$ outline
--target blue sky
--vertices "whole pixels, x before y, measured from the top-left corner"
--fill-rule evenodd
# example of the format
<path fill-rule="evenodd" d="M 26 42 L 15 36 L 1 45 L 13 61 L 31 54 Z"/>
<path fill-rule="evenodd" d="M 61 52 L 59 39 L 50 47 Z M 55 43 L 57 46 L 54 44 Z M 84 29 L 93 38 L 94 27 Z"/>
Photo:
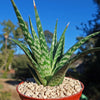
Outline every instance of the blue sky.
<path fill-rule="evenodd" d="M 54 31 L 55 24 L 57 19 L 58 19 L 58 27 L 57 31 L 58 39 L 58 41 L 67 23 L 70 22 L 70 24 L 67 31 L 66 30 L 65 39 L 65 51 L 69 49 L 75 42 L 76 44 L 76 37 L 81 35 L 83 34 L 82 31 L 77 30 L 75 26 L 80 26 L 81 21 L 82 22 L 87 23 L 88 20 L 91 19 L 92 19 L 92 14 L 96 12 L 96 6 L 93 2 L 93 0 L 35 0 L 38 11 L 43 28 L 43 30 L 48 30 L 53 33 Z M 24 19 L 24 20 L 28 22 L 28 16 L 30 16 L 35 30 L 37 30 L 36 27 L 35 17 L 34 13 L 33 0 L 14 0 Z M 10 0 L 4 0 L 0 1 L 0 22 L 4 21 L 2 20 L 6 20 L 10 19 L 15 25 L 18 22 L 14 11 L 11 3 Z M 2 35 L 2 28 L 0 25 L 0 32 Z"/>

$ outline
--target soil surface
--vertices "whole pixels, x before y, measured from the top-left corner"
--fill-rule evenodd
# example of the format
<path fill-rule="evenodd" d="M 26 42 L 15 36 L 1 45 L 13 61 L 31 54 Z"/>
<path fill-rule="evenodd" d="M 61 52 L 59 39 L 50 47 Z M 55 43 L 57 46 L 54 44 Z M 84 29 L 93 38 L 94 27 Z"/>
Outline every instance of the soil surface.
<path fill-rule="evenodd" d="M 19 97 L 18 93 L 16 91 L 16 87 L 19 83 L 19 82 L 13 79 L 0 79 L 0 84 L 4 86 L 2 87 L 4 88 L 0 89 L 1 92 L 10 92 L 11 94 L 11 100 L 21 100 Z"/>
<path fill-rule="evenodd" d="M 63 84 L 61 84 L 58 86 L 53 86 L 55 87 L 50 86 L 46 86 L 44 87 L 43 85 L 39 85 L 35 83 L 31 82 L 27 81 L 29 82 L 24 82 L 24 83 L 19 85 L 18 88 L 19 92 L 24 95 L 35 98 L 49 99 L 54 98 L 58 98 L 67 97 L 75 94 L 81 91 L 82 89 L 82 87 L 79 81 L 80 80 L 76 80 L 71 78 L 65 77 L 62 83 Z"/>

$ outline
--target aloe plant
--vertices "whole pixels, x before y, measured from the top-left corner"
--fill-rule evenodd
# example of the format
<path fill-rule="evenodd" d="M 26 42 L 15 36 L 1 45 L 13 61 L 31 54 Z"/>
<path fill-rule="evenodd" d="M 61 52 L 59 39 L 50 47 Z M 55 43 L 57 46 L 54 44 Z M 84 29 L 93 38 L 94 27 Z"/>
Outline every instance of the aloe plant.
<path fill-rule="evenodd" d="M 56 23 L 55 28 L 52 41 L 50 52 L 48 49 L 44 33 L 43 32 L 42 26 L 40 20 L 35 3 L 34 1 L 34 6 L 36 21 L 37 28 L 38 32 L 38 37 L 33 27 L 30 17 L 29 16 L 29 20 L 31 31 L 32 34 L 30 34 L 26 24 L 22 17 L 13 0 L 11 0 L 13 6 L 17 17 L 21 28 L 22 28 L 23 34 L 28 45 L 28 47 L 21 43 L 21 42 L 14 39 L 9 39 L 11 40 L 17 44 L 25 53 L 31 62 L 31 65 L 28 66 L 35 80 L 38 84 L 43 84 L 45 87 L 46 85 L 55 86 L 61 84 L 64 78 L 67 71 L 74 62 L 83 56 L 90 53 L 91 52 L 100 51 L 100 47 L 94 48 L 83 52 L 75 56 L 76 57 L 71 58 L 72 54 L 83 44 L 88 40 L 94 36 L 99 34 L 100 32 L 96 32 L 84 38 L 78 42 L 73 46 L 64 54 L 64 47 L 65 37 L 65 33 L 67 29 L 69 24 L 67 24 L 67 26 L 65 28 L 59 41 L 57 41 L 57 20 Z"/>

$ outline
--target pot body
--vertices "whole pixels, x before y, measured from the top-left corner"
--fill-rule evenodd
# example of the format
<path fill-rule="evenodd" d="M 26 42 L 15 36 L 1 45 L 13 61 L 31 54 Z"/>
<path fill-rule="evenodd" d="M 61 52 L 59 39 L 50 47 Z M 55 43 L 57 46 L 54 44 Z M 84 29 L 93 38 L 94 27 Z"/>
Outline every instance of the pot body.
<path fill-rule="evenodd" d="M 17 85 L 16 89 L 21 99 L 22 100 L 79 100 L 81 96 L 82 92 L 84 88 L 84 86 L 82 82 L 80 82 L 82 87 L 81 91 L 73 95 L 66 97 L 61 98 L 57 98 L 53 99 L 55 98 L 51 99 L 43 99 L 30 97 L 26 96 L 22 94 L 18 91 L 18 87 Z M 25 82 L 21 82 L 19 85 L 24 83 Z"/>

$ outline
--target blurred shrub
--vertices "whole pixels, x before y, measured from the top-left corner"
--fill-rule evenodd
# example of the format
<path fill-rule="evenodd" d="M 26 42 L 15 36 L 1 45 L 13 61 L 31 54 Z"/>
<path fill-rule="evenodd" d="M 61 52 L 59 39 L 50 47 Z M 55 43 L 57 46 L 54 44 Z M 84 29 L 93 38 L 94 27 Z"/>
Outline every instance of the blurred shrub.
<path fill-rule="evenodd" d="M 3 85 L 1 83 L 0 85 L 0 89 L 3 89 Z"/>
<path fill-rule="evenodd" d="M 2 78 L 6 79 L 8 75 L 7 76 L 7 71 L 3 72 L 5 73 L 2 73 L 1 79 Z"/>
<path fill-rule="evenodd" d="M 11 93 L 9 92 L 0 92 L 0 100 L 11 100 L 11 99 L 10 96 L 11 98 Z"/>
<path fill-rule="evenodd" d="M 15 78 L 21 79 L 24 80 L 27 78 L 28 78 L 32 77 L 27 65 L 27 64 L 31 64 L 30 63 L 27 57 L 25 56 L 27 55 L 16 55 L 16 57 L 15 55 L 12 63 L 12 66 L 15 70 Z"/>
<path fill-rule="evenodd" d="M 6 52 L 4 49 L 0 54 L 0 70 L 10 71 L 9 70 L 11 69 L 12 65 L 13 58 L 14 54 L 13 55 L 14 51 L 14 50 L 7 49 Z"/>

